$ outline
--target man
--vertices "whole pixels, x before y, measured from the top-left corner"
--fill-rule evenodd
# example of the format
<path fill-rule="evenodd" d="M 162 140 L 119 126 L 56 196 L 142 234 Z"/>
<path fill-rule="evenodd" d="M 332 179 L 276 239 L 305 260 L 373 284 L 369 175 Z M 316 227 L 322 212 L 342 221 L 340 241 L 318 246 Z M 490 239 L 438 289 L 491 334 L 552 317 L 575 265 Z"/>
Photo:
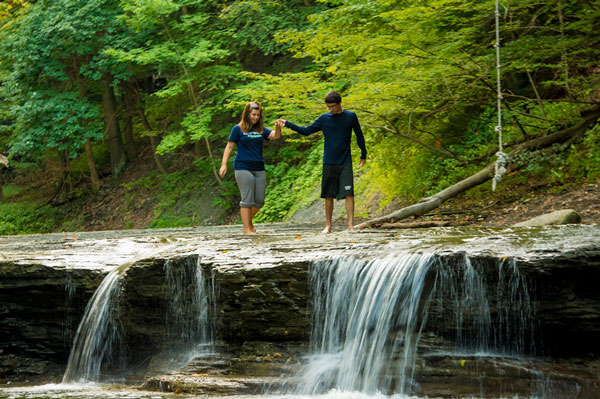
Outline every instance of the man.
<path fill-rule="evenodd" d="M 355 134 L 358 146 L 361 150 L 360 160 L 358 165 L 359 169 L 364 165 L 367 153 L 363 134 L 356 114 L 341 107 L 341 95 L 335 91 L 330 91 L 325 98 L 325 103 L 330 112 L 319 116 L 317 120 L 307 127 L 301 127 L 285 120 L 277 120 L 276 124 L 289 128 L 303 135 L 309 135 L 322 130 L 324 135 L 323 168 L 321 190 L 321 198 L 325 198 L 325 206 L 326 226 L 322 233 L 329 233 L 332 229 L 332 219 L 334 204 L 333 200 L 345 198 L 345 203 L 348 219 L 348 230 L 354 229 L 354 190 L 351 151 L 351 145 L 352 130 Z"/>

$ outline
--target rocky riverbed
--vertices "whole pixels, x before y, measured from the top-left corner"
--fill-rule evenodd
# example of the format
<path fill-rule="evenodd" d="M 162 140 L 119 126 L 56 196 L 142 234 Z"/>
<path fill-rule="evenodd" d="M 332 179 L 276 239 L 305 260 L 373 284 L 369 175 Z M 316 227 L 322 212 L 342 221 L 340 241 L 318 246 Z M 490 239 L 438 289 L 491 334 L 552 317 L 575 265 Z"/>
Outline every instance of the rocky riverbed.
<path fill-rule="evenodd" d="M 266 389 L 283 391 L 302 382 L 296 379 L 306 362 L 311 328 L 311 289 L 307 272 L 314 262 L 342 257 L 372 259 L 410 252 L 431 253 L 449 266 L 466 257 L 497 286 L 503 282 L 497 277 L 497 264 L 511 260 L 527 283 L 534 313 L 535 335 L 521 357 L 456 354 L 452 326 L 440 326 L 444 311 L 435 300 L 419 346 L 412 391 L 420 395 L 444 397 L 467 397 L 484 391 L 492 397 L 498 392 L 578 392 L 580 398 L 596 398 L 599 392 L 600 293 L 595 284 L 600 280 L 600 227 L 591 225 L 532 228 L 464 229 L 458 228 L 341 232 L 322 236 L 317 225 L 272 224 L 259 226 L 259 236 L 241 236 L 239 226 L 0 237 L 0 382 L 59 382 L 63 375 L 75 332 L 89 300 L 106 274 L 117 267 L 127 265 L 120 290 L 118 316 L 123 328 L 125 382 L 148 389 L 209 394 L 251 394 Z M 187 365 L 174 371 L 165 340 L 165 315 L 170 311 L 165 301 L 165 261 L 181 268 L 199 265 L 214 289 L 215 301 L 211 306 L 214 325 L 212 351 L 200 353 Z M 505 303 L 491 303 L 493 317 Z"/>

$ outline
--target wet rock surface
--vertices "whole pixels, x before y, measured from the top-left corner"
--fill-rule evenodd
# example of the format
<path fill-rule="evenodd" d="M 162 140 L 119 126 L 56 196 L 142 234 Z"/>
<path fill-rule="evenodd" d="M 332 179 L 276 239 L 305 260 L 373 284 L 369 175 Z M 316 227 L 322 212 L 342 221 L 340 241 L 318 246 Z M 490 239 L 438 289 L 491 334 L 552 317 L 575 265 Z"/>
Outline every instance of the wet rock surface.
<path fill-rule="evenodd" d="M 600 279 L 600 227 L 588 225 L 538 228 L 398 230 L 342 232 L 321 236 L 318 225 L 259 225 L 260 235 L 255 237 L 241 236 L 239 226 L 129 231 L 11 237 L 0 237 L 0 381 L 58 381 L 65 366 L 72 340 L 87 303 L 107 272 L 124 263 L 131 263 L 124 276 L 119 301 L 119 318 L 123 324 L 128 381 L 152 389 L 200 394 L 237 394 L 258 392 L 268 385 L 275 391 L 298 382 L 293 379 L 305 362 L 311 325 L 310 292 L 307 269 L 312 262 L 339 256 L 374 258 L 407 251 L 432 253 L 448 262 L 467 255 L 494 279 L 496 262 L 511 258 L 526 281 L 535 309 L 536 358 L 524 366 L 520 360 L 483 357 L 462 359 L 446 354 L 455 344 L 447 340 L 453 333 L 451 325 L 438 330 L 438 335 L 425 331 L 419 350 L 414 392 L 430 396 L 455 397 L 477 394 L 484 385 L 494 392 L 533 392 L 532 385 L 540 384 L 540 375 L 554 375 L 549 384 L 564 381 L 551 389 L 578 393 L 582 399 L 598 393 L 600 345 L 600 290 L 595 286 Z M 181 267 L 197 261 L 215 288 L 216 302 L 214 306 L 216 353 L 198 356 L 185 367 L 173 373 L 163 361 L 170 349 L 165 338 L 166 291 L 165 261 Z M 429 323 L 443 319 L 433 303 Z"/>

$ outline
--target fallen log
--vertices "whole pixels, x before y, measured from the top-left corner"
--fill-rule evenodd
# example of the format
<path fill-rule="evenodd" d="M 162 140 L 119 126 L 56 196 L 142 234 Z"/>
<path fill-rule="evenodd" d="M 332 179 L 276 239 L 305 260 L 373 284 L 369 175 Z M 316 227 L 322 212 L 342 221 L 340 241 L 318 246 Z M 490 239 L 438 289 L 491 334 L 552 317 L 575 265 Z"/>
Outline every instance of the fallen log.
<path fill-rule="evenodd" d="M 493 178 L 495 170 L 495 161 L 477 173 L 429 197 L 421 199 L 418 203 L 402 208 L 387 215 L 372 219 L 359 224 L 355 228 L 360 229 L 372 227 L 378 227 L 384 223 L 392 223 L 411 216 L 421 216 L 440 206 L 444 202 L 460 194 Z M 520 144 L 507 154 L 509 159 L 513 159 L 516 155 L 522 152 L 539 150 L 550 146 L 554 144 L 571 143 L 583 135 L 588 128 L 597 122 L 600 115 L 600 108 L 596 108 L 588 113 L 582 121 L 575 125 L 548 135 L 538 137 Z M 518 170 L 519 166 L 513 164 L 507 166 L 507 172 Z"/>

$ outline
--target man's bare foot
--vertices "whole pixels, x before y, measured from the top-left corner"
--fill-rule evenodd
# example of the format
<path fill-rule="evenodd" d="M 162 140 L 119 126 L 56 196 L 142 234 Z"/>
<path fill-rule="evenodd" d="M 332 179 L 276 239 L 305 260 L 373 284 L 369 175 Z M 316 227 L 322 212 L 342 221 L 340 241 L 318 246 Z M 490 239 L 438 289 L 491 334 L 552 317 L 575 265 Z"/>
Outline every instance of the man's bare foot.
<path fill-rule="evenodd" d="M 246 235 L 255 235 L 257 234 L 255 230 L 254 231 L 252 230 L 244 230 L 243 234 Z"/>
<path fill-rule="evenodd" d="M 354 226 L 353 225 L 349 225 L 348 228 L 348 230 L 354 230 Z"/>
<path fill-rule="evenodd" d="M 331 233 L 331 226 L 327 226 L 320 232 L 323 234 Z"/>

